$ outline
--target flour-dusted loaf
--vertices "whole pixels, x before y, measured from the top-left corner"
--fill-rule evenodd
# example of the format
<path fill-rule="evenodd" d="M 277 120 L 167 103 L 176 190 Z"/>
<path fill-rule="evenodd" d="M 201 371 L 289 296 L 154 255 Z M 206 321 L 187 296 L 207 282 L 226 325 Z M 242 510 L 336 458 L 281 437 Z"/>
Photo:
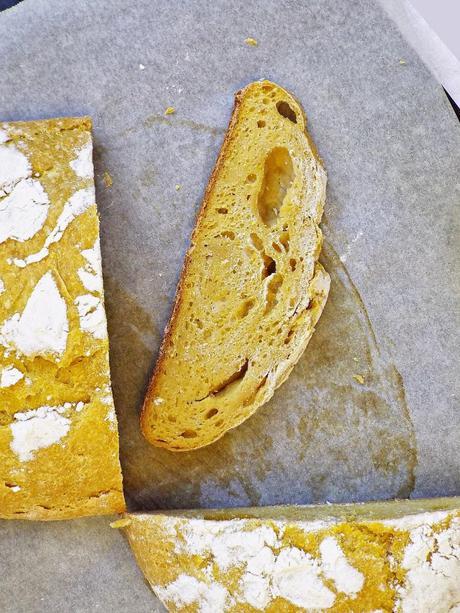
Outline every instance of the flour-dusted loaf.
<path fill-rule="evenodd" d="M 333 613 L 446 613 L 460 610 L 460 498 L 341 505 L 252 508 L 215 511 L 188 511 L 129 515 L 121 522 L 141 570 L 157 595 L 171 612 L 204 613 L 250 613 L 258 611 L 278 613 L 327 611 Z"/>
<path fill-rule="evenodd" d="M 195 449 L 211 443 L 245 420 L 259 407 L 270 399 L 277 387 L 283 383 L 305 349 L 326 301 L 329 287 L 329 276 L 318 262 L 322 241 L 319 225 L 325 199 L 326 173 L 306 130 L 306 119 L 297 101 L 282 88 L 268 81 L 251 83 L 237 94 L 235 108 L 225 140 L 207 189 L 179 284 L 175 304 L 145 401 L 141 421 L 143 434 L 153 444 L 177 451 Z"/>
<path fill-rule="evenodd" d="M 118 433 L 110 382 L 107 329 L 104 305 L 98 222 L 93 177 L 91 123 L 89 118 L 61 119 L 0 124 L 0 517 L 20 519 L 58 519 L 123 511 L 124 505 L 118 447 Z"/>

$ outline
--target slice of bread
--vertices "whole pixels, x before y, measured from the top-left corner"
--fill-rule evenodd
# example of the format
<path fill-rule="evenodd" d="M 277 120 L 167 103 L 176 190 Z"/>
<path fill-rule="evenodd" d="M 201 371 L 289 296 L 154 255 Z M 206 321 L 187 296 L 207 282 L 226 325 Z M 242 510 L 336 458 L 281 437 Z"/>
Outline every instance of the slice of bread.
<path fill-rule="evenodd" d="M 0 124 L 0 518 L 50 520 L 119 512 L 125 509 L 119 456 L 117 424 L 111 388 L 99 236 L 99 223 L 95 198 L 92 155 L 91 119 L 84 117 Z"/>
<path fill-rule="evenodd" d="M 118 525 L 124 528 L 135 557 L 149 584 L 170 612 L 200 611 L 212 613 L 263 611 L 270 613 L 303 611 L 354 612 L 374 611 L 426 613 L 457 610 L 460 605 L 460 497 L 342 505 L 324 505 L 151 513 L 127 515 Z"/>
<path fill-rule="evenodd" d="M 252 415 L 256 409 L 269 400 L 277 387 L 283 383 L 305 349 L 326 301 L 330 278 L 318 262 L 322 241 L 319 226 L 325 199 L 326 175 L 315 148 L 306 131 L 306 120 L 299 104 L 286 90 L 266 80 L 250 84 L 237 94 L 235 107 L 222 149 L 208 185 L 179 283 L 174 307 L 143 407 L 141 424 L 144 435 L 152 444 L 176 451 L 192 450 L 211 443 Z"/>

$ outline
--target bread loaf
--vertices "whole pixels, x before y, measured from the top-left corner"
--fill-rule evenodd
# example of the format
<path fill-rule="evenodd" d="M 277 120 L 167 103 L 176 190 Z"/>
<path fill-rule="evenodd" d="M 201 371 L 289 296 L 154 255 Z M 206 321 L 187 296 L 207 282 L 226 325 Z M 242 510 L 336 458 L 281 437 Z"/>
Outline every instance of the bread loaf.
<path fill-rule="evenodd" d="M 375 613 L 379 611 L 398 613 L 443 613 L 460 610 L 460 498 L 358 504 L 232 509 L 220 511 L 191 511 L 128 515 L 124 523 L 127 536 L 138 563 L 148 582 L 170 612 L 237 613 L 262 611 L 276 613 L 326 611 L 332 613 Z"/>
<path fill-rule="evenodd" d="M 318 262 L 322 241 L 319 226 L 325 198 L 326 173 L 306 130 L 306 119 L 297 101 L 282 88 L 268 81 L 251 83 L 237 94 L 235 108 L 222 149 L 208 185 L 179 284 L 175 304 L 143 408 L 141 423 L 144 436 L 153 444 L 177 451 L 195 449 L 211 443 L 245 420 L 260 406 L 269 400 L 277 387 L 283 383 L 305 349 L 326 301 L 330 278 Z"/>
<path fill-rule="evenodd" d="M 19 519 L 58 519 L 123 511 L 124 503 L 118 448 L 117 425 L 110 382 L 107 330 L 104 305 L 98 222 L 93 176 L 91 125 L 90 118 L 61 119 L 0 124 L 0 517 Z"/>

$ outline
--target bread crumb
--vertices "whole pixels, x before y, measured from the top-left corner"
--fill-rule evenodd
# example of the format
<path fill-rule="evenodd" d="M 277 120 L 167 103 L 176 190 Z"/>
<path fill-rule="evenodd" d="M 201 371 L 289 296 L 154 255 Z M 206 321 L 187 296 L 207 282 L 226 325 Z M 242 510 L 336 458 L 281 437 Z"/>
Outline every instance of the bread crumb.
<path fill-rule="evenodd" d="M 249 37 L 247 38 L 246 38 L 244 42 L 249 46 L 253 46 L 254 47 L 258 45 L 258 41 L 255 38 Z"/>
<path fill-rule="evenodd" d="M 399 62 L 400 65 L 406 65 L 406 61 L 404 59 L 400 59 Z"/>
<path fill-rule="evenodd" d="M 124 528 L 130 525 L 131 523 L 131 519 L 127 518 L 122 518 L 110 523 L 110 527 L 116 529 Z"/>
<path fill-rule="evenodd" d="M 164 114 L 167 115 L 175 114 L 176 110 L 174 107 L 170 106 L 166 108 Z"/>
<path fill-rule="evenodd" d="M 144 66 L 141 62 L 139 65 L 139 70 L 145 70 L 145 64 Z"/>
<path fill-rule="evenodd" d="M 363 375 L 359 374 L 354 374 L 353 377 L 360 385 L 364 385 L 365 381 Z"/>
<path fill-rule="evenodd" d="M 175 190 L 178 191 L 183 187 L 179 184 L 176 184 L 175 186 Z"/>
<path fill-rule="evenodd" d="M 108 188 L 112 187 L 113 183 L 113 180 L 109 172 L 107 171 L 106 170 L 103 174 L 103 181 L 106 188 Z"/>

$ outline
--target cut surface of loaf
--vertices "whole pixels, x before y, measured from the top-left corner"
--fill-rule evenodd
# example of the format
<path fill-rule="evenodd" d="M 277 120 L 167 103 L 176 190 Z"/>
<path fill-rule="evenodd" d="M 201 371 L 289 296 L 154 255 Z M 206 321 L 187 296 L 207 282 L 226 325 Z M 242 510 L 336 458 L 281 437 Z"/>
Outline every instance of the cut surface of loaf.
<path fill-rule="evenodd" d="M 153 444 L 177 451 L 192 450 L 211 443 L 245 420 L 260 406 L 269 400 L 277 387 L 283 383 L 305 349 L 324 306 L 329 288 L 329 276 L 318 262 L 322 243 L 322 235 L 319 226 L 325 200 L 326 174 L 307 132 L 304 114 L 296 100 L 282 88 L 268 81 L 251 83 L 236 95 L 235 107 L 222 149 L 206 191 L 178 287 L 175 304 L 145 400 L 141 420 L 144 436 Z"/>
<path fill-rule="evenodd" d="M 105 315 L 98 221 L 93 177 L 91 119 L 83 117 L 0 124 L 0 518 L 51 520 L 118 512 L 125 508 L 119 459 L 118 434 L 110 381 L 107 328 Z"/>
<path fill-rule="evenodd" d="M 460 610 L 460 498 L 435 499 L 340 505 L 327 505 L 130 514 L 121 522 L 137 561 L 149 584 L 170 612 L 239 613 L 262 611 L 276 613 L 327 611 L 333 613 L 375 613 L 379 611 L 398 613 L 443 613 Z"/>

